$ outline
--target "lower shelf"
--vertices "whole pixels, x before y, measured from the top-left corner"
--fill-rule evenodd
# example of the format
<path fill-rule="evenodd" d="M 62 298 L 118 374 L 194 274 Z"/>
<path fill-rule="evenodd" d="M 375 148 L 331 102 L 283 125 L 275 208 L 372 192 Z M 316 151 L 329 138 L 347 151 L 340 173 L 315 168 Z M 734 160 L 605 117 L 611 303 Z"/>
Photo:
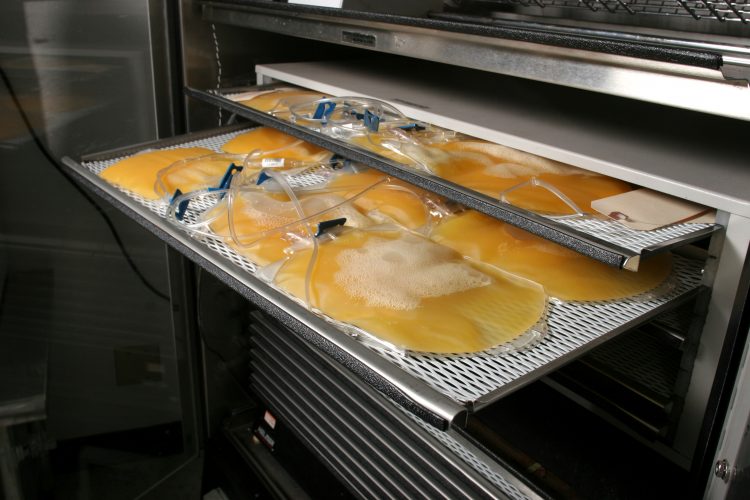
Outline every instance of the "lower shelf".
<path fill-rule="evenodd" d="M 252 341 L 253 387 L 296 429 L 300 436 L 329 461 L 329 465 L 356 492 L 372 498 L 391 496 L 404 497 L 493 497 L 502 496 L 516 500 L 537 498 L 531 489 L 469 443 L 460 443 L 449 433 L 438 431 L 358 384 L 342 380 L 334 367 L 322 360 L 302 344 L 289 337 L 288 332 L 258 315 L 254 319 Z"/>
<path fill-rule="evenodd" d="M 148 148 L 168 148 L 180 146 L 202 146 L 218 151 L 225 142 L 243 130 L 240 126 L 196 135 L 191 135 L 89 157 L 80 163 L 67 158 L 63 160 L 74 177 L 86 187 L 103 197 L 179 251 L 222 280 L 313 345 L 327 353 L 373 387 L 434 426 L 464 425 L 466 412 L 486 405 L 574 359 L 605 341 L 684 302 L 701 291 L 701 263 L 677 257 L 669 289 L 655 297 L 641 296 L 626 300 L 584 303 L 558 302 L 552 304 L 548 318 L 548 334 L 541 342 L 523 351 L 502 355 L 463 355 L 459 356 L 417 355 L 404 356 L 388 349 L 366 346 L 348 335 L 331 322 L 312 313 L 294 300 L 255 276 L 255 266 L 218 238 L 189 236 L 165 220 L 166 204 L 146 200 L 110 185 L 97 175 L 118 159 Z"/>

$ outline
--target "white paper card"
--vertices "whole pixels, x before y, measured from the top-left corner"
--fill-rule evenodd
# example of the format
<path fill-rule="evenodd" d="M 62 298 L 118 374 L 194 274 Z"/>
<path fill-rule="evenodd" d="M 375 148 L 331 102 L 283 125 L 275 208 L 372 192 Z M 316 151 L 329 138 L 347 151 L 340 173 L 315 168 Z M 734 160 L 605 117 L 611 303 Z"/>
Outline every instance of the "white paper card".
<path fill-rule="evenodd" d="M 633 229 L 640 230 L 652 230 L 672 224 L 686 222 L 715 222 L 715 213 L 707 207 L 647 189 L 643 188 L 593 201 L 591 205 L 592 209 Z"/>

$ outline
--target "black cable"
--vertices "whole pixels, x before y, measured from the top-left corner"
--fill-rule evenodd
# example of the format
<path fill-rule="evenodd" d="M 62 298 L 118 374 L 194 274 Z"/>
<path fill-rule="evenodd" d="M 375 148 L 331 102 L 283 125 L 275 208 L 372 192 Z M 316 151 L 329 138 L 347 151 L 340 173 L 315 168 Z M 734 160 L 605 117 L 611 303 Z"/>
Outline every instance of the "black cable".
<path fill-rule="evenodd" d="M 228 359 L 217 349 L 210 344 L 205 333 L 206 329 L 203 320 L 201 304 L 203 297 L 201 291 L 202 283 L 202 278 L 203 269 L 199 267 L 197 269 L 195 297 L 196 321 L 198 333 L 204 347 L 210 352 L 219 358 L 226 372 L 229 376 L 243 391 L 247 392 L 247 381 L 242 380 L 237 374 L 232 371 L 232 362 L 239 358 Z"/>
<path fill-rule="evenodd" d="M 204 333 L 204 328 L 201 310 L 201 277 L 202 269 L 198 267 L 196 282 L 196 322 L 199 335 L 206 349 L 216 355 L 228 368 L 229 362 L 220 351 L 210 345 Z"/>
<path fill-rule="evenodd" d="M 122 254 L 130 267 L 143 284 L 153 293 L 161 299 L 169 301 L 170 297 L 157 289 L 154 285 L 150 283 L 137 266 L 128 252 L 125 247 L 109 216 L 83 188 L 74 180 L 69 175 L 58 161 L 53 156 L 37 134 L 20 102 L 4 69 L 0 65 L 0 75 L 8 91 L 10 96 L 22 119 L 31 137 L 44 156 L 53 166 L 78 192 L 84 199 L 90 203 L 104 220 L 110 231 Z"/>

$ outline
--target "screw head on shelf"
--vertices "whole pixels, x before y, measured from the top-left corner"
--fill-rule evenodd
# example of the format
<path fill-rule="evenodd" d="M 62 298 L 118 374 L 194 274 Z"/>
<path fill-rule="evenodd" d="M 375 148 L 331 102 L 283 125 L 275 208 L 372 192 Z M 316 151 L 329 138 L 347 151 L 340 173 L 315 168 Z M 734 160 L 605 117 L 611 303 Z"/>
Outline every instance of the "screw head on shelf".
<path fill-rule="evenodd" d="M 723 459 L 716 462 L 714 470 L 715 475 L 719 478 L 723 480 L 728 483 L 732 476 L 734 471 L 726 459 Z"/>

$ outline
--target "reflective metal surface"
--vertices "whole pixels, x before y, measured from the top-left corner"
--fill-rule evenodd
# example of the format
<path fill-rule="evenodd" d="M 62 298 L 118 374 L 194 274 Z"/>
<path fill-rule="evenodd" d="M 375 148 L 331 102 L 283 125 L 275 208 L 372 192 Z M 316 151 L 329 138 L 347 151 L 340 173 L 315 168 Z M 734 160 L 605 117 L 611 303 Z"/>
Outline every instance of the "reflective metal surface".
<path fill-rule="evenodd" d="M 289 14 L 210 3 L 204 7 L 204 17 L 211 21 L 300 37 L 451 64 L 593 91 L 746 120 L 750 120 L 750 89 L 746 81 L 727 82 L 721 72 L 687 66 L 564 48 L 399 25 L 339 18 L 327 18 L 310 14 Z M 746 50 L 741 60 L 749 59 Z"/>
<path fill-rule="evenodd" d="M 437 430 L 394 406 L 360 382 L 348 378 L 342 367 L 319 355 L 294 339 L 290 332 L 259 315 L 255 315 L 252 356 L 254 368 L 253 385 L 271 401 L 283 406 L 299 420 L 297 431 L 311 436 L 325 434 L 333 438 L 334 446 L 344 445 L 345 454 L 354 456 L 354 463 L 345 463 L 337 469 L 350 483 L 364 482 L 366 487 L 375 488 L 379 496 L 387 495 L 389 491 L 404 489 L 407 496 L 432 497 L 446 495 L 474 496 L 478 494 L 506 496 L 516 500 L 537 498 L 536 494 L 490 458 L 467 445 L 458 443 L 446 432 Z M 377 468 L 382 479 L 368 485 L 357 469 L 364 465 L 367 476 Z M 435 442 L 421 432 L 433 435 Z"/>
<path fill-rule="evenodd" d="M 750 132 L 750 122 L 732 120 L 551 85 L 433 63 L 384 57 L 370 60 L 347 62 L 322 61 L 261 65 L 255 69 L 265 77 L 335 95 L 363 95 L 388 101 L 411 117 L 507 146 L 566 163 L 710 207 L 750 217 L 750 197 L 746 188 L 748 181 L 746 138 Z"/>
<path fill-rule="evenodd" d="M 183 392 L 184 331 L 174 329 L 164 245 L 100 201 L 81 193 L 60 170 L 59 157 L 155 139 L 158 130 L 170 133 L 172 117 L 158 114 L 154 67 L 164 68 L 163 51 L 153 49 L 151 30 L 164 32 L 165 17 L 156 15 L 162 2 L 134 1 L 33 1 L 11 0 L 0 3 L 0 68 L 11 87 L 0 81 L 0 366 L 0 407 L 4 408 L 0 423 L 7 426 L 12 447 L 29 446 L 19 404 L 9 410 L 8 398 L 18 403 L 18 388 L 31 388 L 40 427 L 39 463 L 26 458 L 20 464 L 22 477 L 37 479 L 20 483 L 25 498 L 135 498 L 188 460 L 197 449 L 195 419 L 185 411 L 193 404 L 193 394 Z M 41 364 L 23 362 L 13 374 L 9 372 L 32 351 L 42 351 Z"/>

